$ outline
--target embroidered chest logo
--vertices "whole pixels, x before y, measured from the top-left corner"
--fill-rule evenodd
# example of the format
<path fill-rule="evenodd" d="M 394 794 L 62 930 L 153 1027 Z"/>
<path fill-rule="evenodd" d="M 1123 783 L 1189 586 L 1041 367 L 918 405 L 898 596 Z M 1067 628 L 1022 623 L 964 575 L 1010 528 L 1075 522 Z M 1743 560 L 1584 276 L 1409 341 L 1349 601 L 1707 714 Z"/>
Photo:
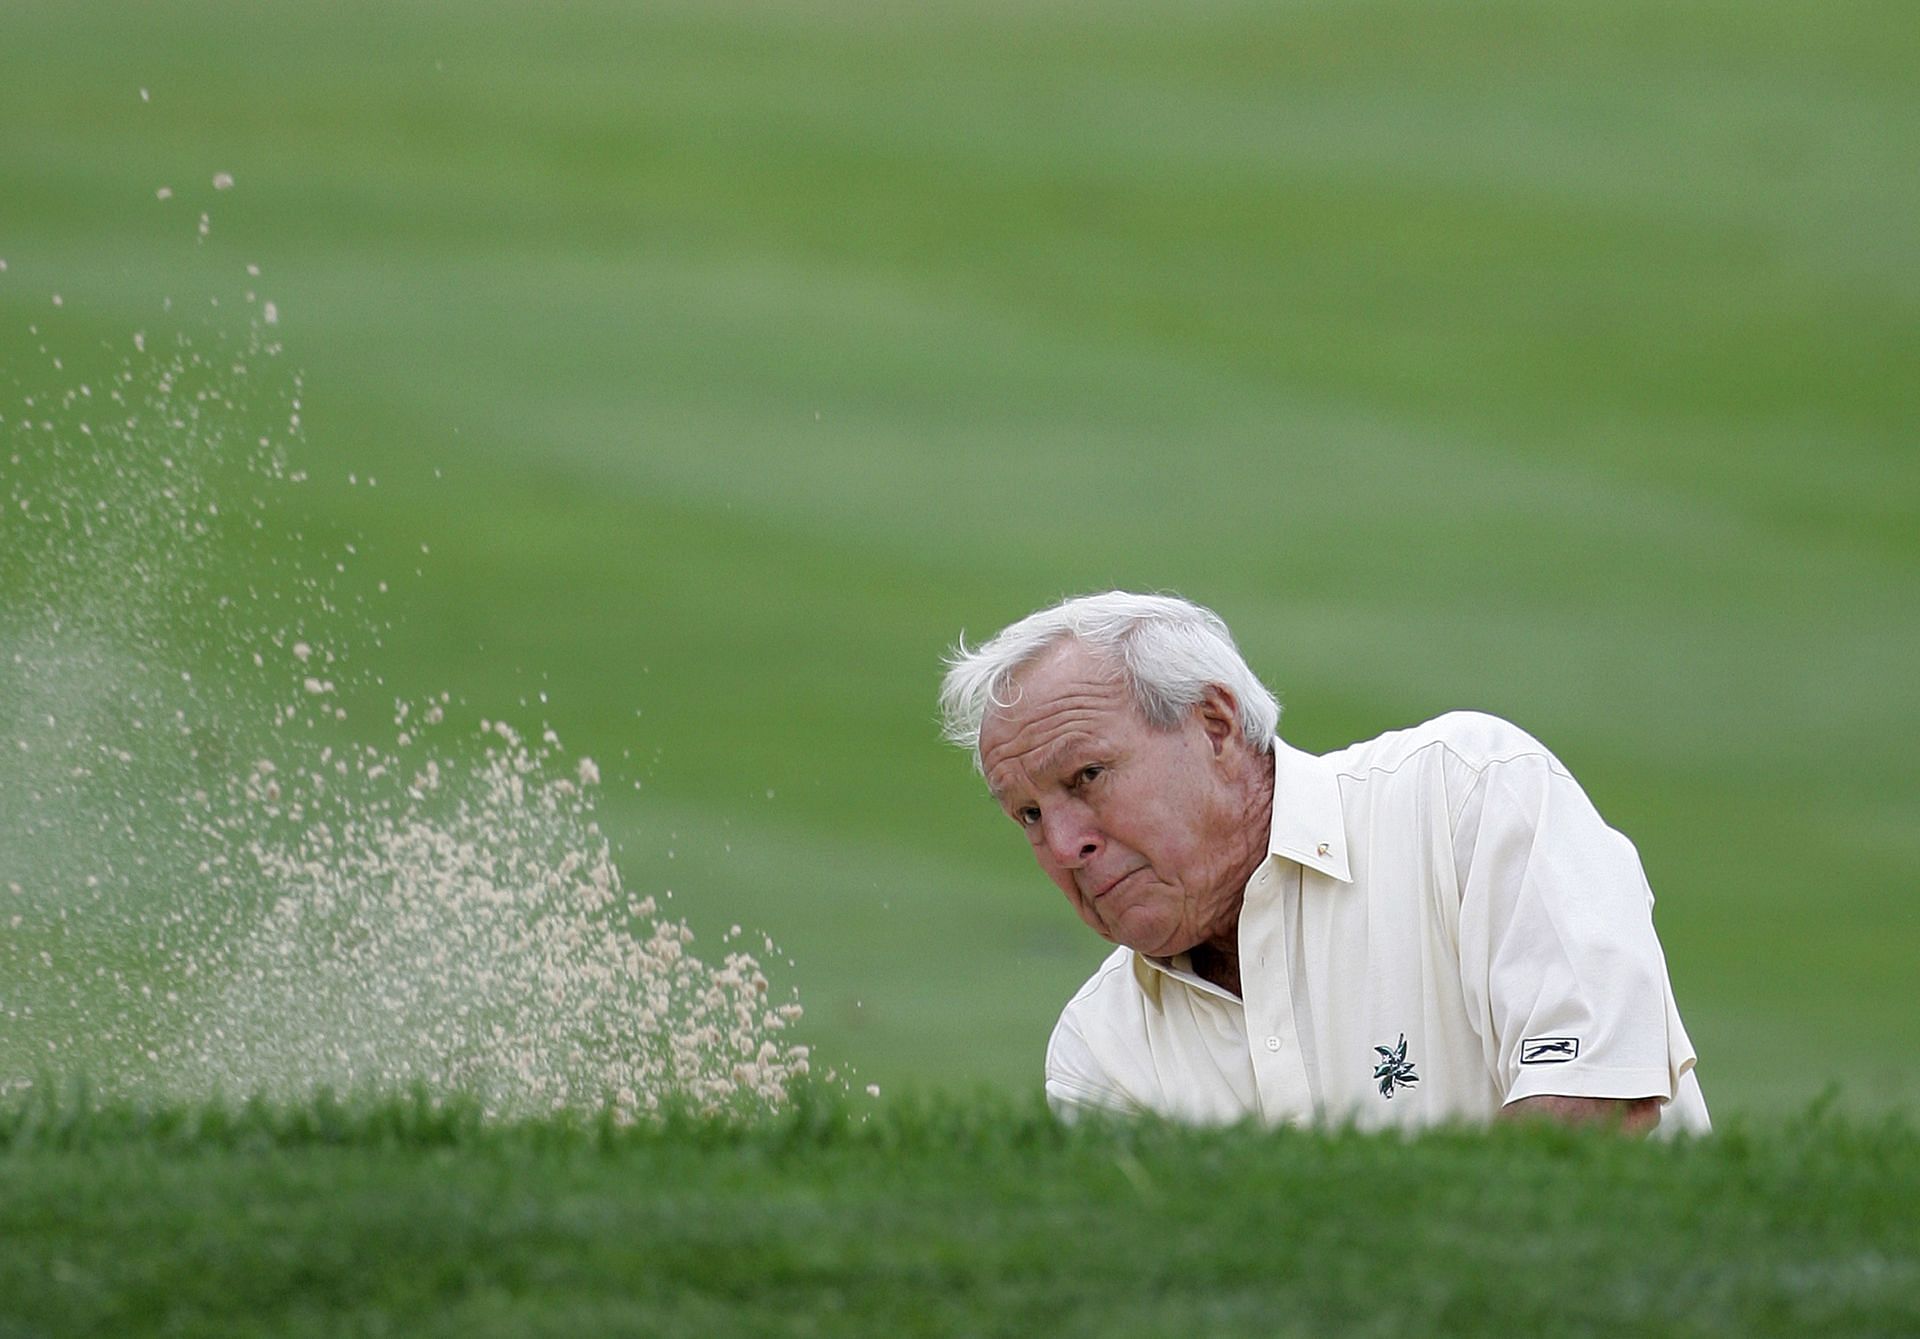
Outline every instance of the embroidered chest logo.
<path fill-rule="evenodd" d="M 1374 1048 L 1381 1059 L 1374 1069 L 1373 1076 L 1378 1081 L 1381 1095 L 1389 1100 L 1395 1095 L 1396 1087 L 1410 1087 L 1420 1082 L 1413 1063 L 1407 1059 L 1407 1039 L 1402 1032 L 1395 1047 L 1378 1046 Z"/>

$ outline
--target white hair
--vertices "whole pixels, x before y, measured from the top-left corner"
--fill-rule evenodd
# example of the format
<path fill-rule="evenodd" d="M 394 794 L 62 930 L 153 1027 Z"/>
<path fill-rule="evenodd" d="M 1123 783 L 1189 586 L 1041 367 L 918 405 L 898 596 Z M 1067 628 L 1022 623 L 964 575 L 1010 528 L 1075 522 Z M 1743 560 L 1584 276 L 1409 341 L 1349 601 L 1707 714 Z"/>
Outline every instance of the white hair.
<path fill-rule="evenodd" d="M 1275 696 L 1248 667 L 1223 620 L 1210 610 L 1175 596 L 1114 591 L 1070 598 L 1019 620 L 976 648 L 968 649 L 964 636 L 949 655 L 940 698 L 944 738 L 970 752 L 977 770 L 982 767 L 978 740 L 988 710 L 1010 706 L 1013 677 L 1063 641 L 1074 640 L 1110 665 L 1150 724 L 1163 729 L 1177 725 L 1213 685 L 1231 693 L 1242 735 L 1259 753 L 1270 753 L 1281 710 Z"/>

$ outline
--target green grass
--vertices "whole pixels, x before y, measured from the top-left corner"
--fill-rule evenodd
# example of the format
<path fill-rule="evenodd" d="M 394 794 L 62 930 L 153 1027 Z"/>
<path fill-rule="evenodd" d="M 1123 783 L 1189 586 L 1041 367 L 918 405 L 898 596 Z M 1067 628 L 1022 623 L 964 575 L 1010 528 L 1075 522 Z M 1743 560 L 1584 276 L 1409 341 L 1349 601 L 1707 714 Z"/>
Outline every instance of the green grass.
<path fill-rule="evenodd" d="M 923 1335 L 1401 1334 L 1901 1334 L 1920 1324 L 1920 1138 L 1905 1120 L 1867 1122 L 1822 1114 L 1732 1128 L 1709 1140 L 1661 1144 L 1539 1126 L 1405 1139 L 1332 1132 L 1185 1131 L 1156 1125 L 1062 1127 L 1034 1107 L 1001 1099 L 858 1105 L 812 1093 L 787 1115 L 734 1125 L 687 1119 L 623 1130 L 583 1117 L 488 1127 L 463 1106 L 422 1100 L 91 1110 L 68 1099 L 11 1101 L 0 1118 L 0 1334 L 802 1335 L 868 1333 Z"/>
<path fill-rule="evenodd" d="M 545 716 L 612 776 L 605 812 L 633 887 L 672 890 L 706 940 L 738 920 L 784 944 L 821 1054 L 889 1087 L 1033 1087 L 1052 1015 L 1101 954 L 932 729 L 941 650 L 1065 592 L 1113 584 L 1175 588 L 1220 608 L 1287 704 L 1287 735 L 1320 750 L 1459 706 L 1506 714 L 1554 746 L 1646 859 L 1679 998 L 1715 1112 L 1793 1110 L 1834 1079 L 1851 1109 L 1920 1099 L 1920 1034 L 1909 981 L 1916 948 L 1920 503 L 1913 367 L 1920 364 L 1920 116 L 1910 90 L 1920 28 L 1910 4 L 1105 4 L 676 3 L 80 6 L 36 0 L 7 6 L 0 119 L 0 390 L 56 391 L 106 342 L 238 287 L 255 261 L 307 386 L 301 531 L 227 552 L 229 567 L 327 559 L 354 541 L 363 574 L 393 579 L 384 646 L 358 652 L 395 696 L 453 690 L 479 715 Z M 0 608 L 33 600 L 0 570 Z"/>

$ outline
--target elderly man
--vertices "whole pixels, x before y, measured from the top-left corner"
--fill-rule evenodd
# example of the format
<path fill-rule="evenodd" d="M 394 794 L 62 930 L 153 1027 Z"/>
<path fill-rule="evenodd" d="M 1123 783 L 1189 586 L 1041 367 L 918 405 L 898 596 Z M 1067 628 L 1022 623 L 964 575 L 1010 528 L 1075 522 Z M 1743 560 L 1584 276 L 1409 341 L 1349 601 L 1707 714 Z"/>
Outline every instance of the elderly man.
<path fill-rule="evenodd" d="M 1093 930 L 1118 946 L 1067 1005 L 1047 1047 L 1046 1094 L 1063 1116 L 1088 1108 L 1155 1113 L 1182 1120 L 1413 1126 L 1535 1111 L 1568 1120 L 1610 1119 L 1630 1129 L 1707 1130 L 1708 1118 L 1651 919 L 1652 896 L 1631 843 L 1605 825 L 1576 781 L 1542 745 L 1502 719 L 1464 711 L 1319 757 L 1277 739 L 1278 708 L 1213 612 L 1176 598 L 1115 592 L 1069 600 L 1019 621 L 977 649 L 956 648 L 941 692 L 947 737 L 971 751 L 997 803 L 1023 831 L 1039 864 Z"/>

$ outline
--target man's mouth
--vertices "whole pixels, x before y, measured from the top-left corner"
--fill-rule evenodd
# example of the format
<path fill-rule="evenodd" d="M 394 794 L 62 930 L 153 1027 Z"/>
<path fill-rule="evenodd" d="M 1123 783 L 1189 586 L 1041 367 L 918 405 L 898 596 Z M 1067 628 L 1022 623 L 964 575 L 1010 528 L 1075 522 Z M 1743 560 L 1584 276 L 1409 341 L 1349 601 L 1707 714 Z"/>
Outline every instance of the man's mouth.
<path fill-rule="evenodd" d="M 1125 872 L 1105 884 L 1092 894 L 1092 900 L 1099 901 L 1104 899 L 1134 875 L 1142 871 L 1142 866 Z"/>

